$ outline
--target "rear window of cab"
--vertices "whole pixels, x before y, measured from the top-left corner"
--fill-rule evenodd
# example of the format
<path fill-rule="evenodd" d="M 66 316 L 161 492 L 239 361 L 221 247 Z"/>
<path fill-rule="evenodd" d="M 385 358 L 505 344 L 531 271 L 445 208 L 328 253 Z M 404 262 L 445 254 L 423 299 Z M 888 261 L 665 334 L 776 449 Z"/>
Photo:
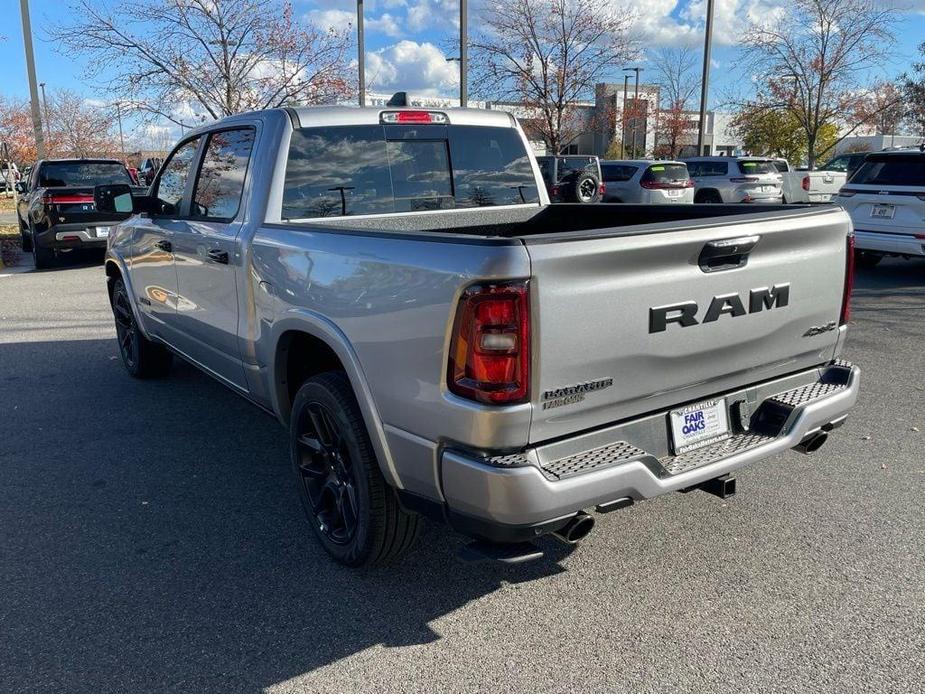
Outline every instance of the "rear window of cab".
<path fill-rule="evenodd" d="M 297 129 L 292 136 L 284 185 L 281 218 L 292 219 L 360 215 L 537 203 L 539 198 L 531 163 L 518 131 L 512 128 L 475 126 L 415 125 L 370 125 L 366 126 L 341 126 Z"/>
<path fill-rule="evenodd" d="M 779 173 L 779 172 L 773 161 L 738 160 L 738 164 L 743 174 L 772 174 Z"/>

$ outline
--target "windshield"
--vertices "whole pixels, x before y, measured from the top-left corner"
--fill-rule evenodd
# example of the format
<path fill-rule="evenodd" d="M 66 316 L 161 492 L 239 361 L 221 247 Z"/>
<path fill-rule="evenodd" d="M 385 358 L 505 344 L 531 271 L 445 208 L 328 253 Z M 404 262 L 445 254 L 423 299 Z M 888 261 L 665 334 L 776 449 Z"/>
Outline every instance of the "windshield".
<path fill-rule="evenodd" d="M 75 161 L 71 162 L 47 162 L 42 165 L 40 173 L 39 187 L 85 187 L 108 184 L 117 184 L 121 183 L 132 185 L 132 181 L 124 166 L 116 162 L 92 162 Z"/>
<path fill-rule="evenodd" d="M 512 128 L 469 126 L 428 126 L 418 127 L 364 125 L 306 128 L 295 131 L 292 136 L 283 193 L 282 218 L 289 219 L 386 213 L 533 203 L 538 202 L 538 191 L 529 157 L 517 131 Z"/>
<path fill-rule="evenodd" d="M 888 186 L 906 186 L 921 187 L 925 186 L 925 155 L 912 154 L 904 155 L 868 156 L 864 162 L 851 178 L 851 183 L 858 184 Z"/>
<path fill-rule="evenodd" d="M 739 160 L 738 163 L 743 174 L 770 174 L 779 173 L 773 162 L 769 161 Z"/>

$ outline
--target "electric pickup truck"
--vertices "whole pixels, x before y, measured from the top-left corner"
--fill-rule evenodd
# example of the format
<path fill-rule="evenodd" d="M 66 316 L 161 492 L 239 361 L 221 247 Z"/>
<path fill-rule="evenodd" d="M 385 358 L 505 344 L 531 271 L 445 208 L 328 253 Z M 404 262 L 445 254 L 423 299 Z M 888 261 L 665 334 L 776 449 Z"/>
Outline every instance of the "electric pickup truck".
<path fill-rule="evenodd" d="M 841 208 L 733 205 L 551 204 L 525 135 L 510 114 L 491 110 L 321 107 L 269 110 L 230 117 L 187 133 L 163 163 L 145 196 L 117 183 L 95 188 L 95 209 L 128 216 L 109 235 L 105 268 L 120 354 L 128 373 L 139 378 L 165 376 L 175 355 L 188 361 L 275 417 L 288 431 L 293 477 L 312 532 L 334 560 L 353 566 L 385 562 L 410 548 L 425 516 L 443 521 L 471 540 L 460 549 L 465 558 L 516 562 L 541 554 L 532 540 L 547 533 L 572 544 L 591 531 L 595 516 L 673 491 L 701 489 L 723 496 L 733 492 L 736 469 L 794 448 L 811 453 L 844 421 L 858 396 L 859 369 L 840 359 L 847 326 L 853 262 L 851 223 Z"/>

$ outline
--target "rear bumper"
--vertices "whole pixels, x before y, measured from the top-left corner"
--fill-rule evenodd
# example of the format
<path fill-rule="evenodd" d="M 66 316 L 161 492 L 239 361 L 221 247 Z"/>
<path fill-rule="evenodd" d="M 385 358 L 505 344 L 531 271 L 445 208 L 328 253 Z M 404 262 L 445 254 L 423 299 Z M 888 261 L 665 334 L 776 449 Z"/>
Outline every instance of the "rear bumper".
<path fill-rule="evenodd" d="M 101 221 L 87 223 L 59 224 L 45 231 L 38 233 L 35 240 L 39 247 L 59 250 L 64 249 L 83 248 L 106 249 L 108 237 L 99 238 L 96 234 L 96 226 L 112 227 L 119 222 L 115 221 L 107 222 Z"/>
<path fill-rule="evenodd" d="M 732 472 L 744 466 L 795 447 L 809 435 L 839 426 L 855 403 L 859 389 L 859 370 L 843 361 L 719 396 L 726 397 L 731 422 L 738 424 L 731 439 L 676 457 L 668 451 L 667 411 L 598 431 L 510 455 L 483 458 L 461 451 L 447 450 L 442 455 L 441 480 L 450 518 L 459 529 L 496 539 L 520 539 L 550 531 L 580 510 L 624 498 L 645 499 L 689 487 Z"/>
<path fill-rule="evenodd" d="M 859 250 L 873 251 L 892 254 L 916 256 L 925 256 L 925 239 L 917 239 L 912 233 L 899 233 L 866 231 L 862 229 L 855 229 L 855 248 Z"/>

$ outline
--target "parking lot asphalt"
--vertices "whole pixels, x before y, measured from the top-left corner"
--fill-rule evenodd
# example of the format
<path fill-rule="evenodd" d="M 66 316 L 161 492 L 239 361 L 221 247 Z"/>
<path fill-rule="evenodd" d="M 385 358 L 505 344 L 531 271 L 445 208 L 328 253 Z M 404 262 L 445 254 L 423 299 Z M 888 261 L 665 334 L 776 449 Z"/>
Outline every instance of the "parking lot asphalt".
<path fill-rule="evenodd" d="M 550 539 L 544 561 L 518 567 L 458 564 L 452 557 L 461 540 L 442 527 L 430 526 L 414 553 L 397 565 L 361 573 L 334 566 L 310 537 L 290 478 L 284 432 L 275 421 L 189 366 L 177 365 L 166 380 L 140 383 L 126 376 L 117 354 L 101 269 L 97 264 L 4 276 L 0 270 L 0 691 L 5 692 L 775 692 L 921 692 L 925 683 L 925 263 L 890 260 L 858 277 L 852 330 L 845 356 L 863 368 L 861 400 L 847 424 L 813 457 L 790 452 L 740 472 L 736 497 L 723 500 L 700 493 L 670 495 L 598 518 L 597 528 L 571 553 Z"/>

